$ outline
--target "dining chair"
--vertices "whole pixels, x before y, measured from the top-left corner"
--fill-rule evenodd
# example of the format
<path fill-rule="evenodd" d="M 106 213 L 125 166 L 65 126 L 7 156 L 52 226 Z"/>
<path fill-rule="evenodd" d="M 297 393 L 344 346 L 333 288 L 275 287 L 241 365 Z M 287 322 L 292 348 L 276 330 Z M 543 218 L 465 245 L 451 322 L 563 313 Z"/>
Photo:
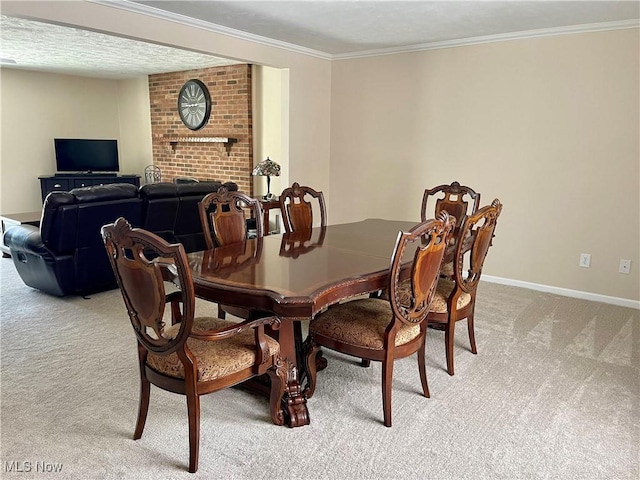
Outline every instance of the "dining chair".
<path fill-rule="evenodd" d="M 455 181 L 449 185 L 443 184 L 430 189 L 425 189 L 423 196 L 421 210 L 421 217 L 422 221 L 437 215 L 443 210 L 445 210 L 456 219 L 456 225 L 460 228 L 466 215 L 474 213 L 478 210 L 480 201 L 480 193 L 476 192 L 468 186 L 462 186 L 459 182 Z M 429 207 L 435 202 L 433 210 Z"/>
<path fill-rule="evenodd" d="M 322 227 L 321 239 L 323 243 L 326 224 L 326 206 L 323 193 L 308 186 L 301 186 L 298 182 L 294 182 L 291 186 L 284 189 L 279 197 L 279 201 L 285 233 L 283 235 L 283 244 L 281 244 L 280 255 L 294 257 L 300 254 L 313 233 L 313 226 Z M 296 322 L 294 326 L 296 338 L 302 338 L 302 328 L 300 322 Z M 327 364 L 320 351 L 318 354 L 319 369 L 324 368 Z M 316 221 L 318 214 L 320 217 L 320 225 L 314 225 L 314 209 L 316 213 Z"/>
<path fill-rule="evenodd" d="M 285 233 L 289 233 L 299 230 L 310 230 L 314 226 L 314 207 L 312 201 L 317 204 L 316 210 L 320 216 L 320 224 L 317 226 L 326 226 L 326 206 L 323 193 L 307 186 L 300 186 L 298 182 L 294 182 L 291 187 L 284 188 L 279 198 Z"/>
<path fill-rule="evenodd" d="M 471 188 L 467 186 L 462 186 L 459 182 L 455 181 L 449 185 L 445 184 L 424 190 L 421 208 L 421 217 L 422 221 L 437 216 L 441 211 L 445 210 L 456 219 L 456 225 L 450 240 L 455 243 L 459 241 L 461 227 L 467 215 L 477 212 L 479 205 L 481 194 L 476 192 Z M 441 274 L 451 277 L 453 273 L 453 262 L 444 262 L 442 268 Z"/>
<path fill-rule="evenodd" d="M 134 436 L 135 440 L 141 438 L 147 417 L 151 384 L 168 391 L 185 395 L 187 400 L 189 436 L 189 472 L 195 472 L 198 467 L 200 428 L 200 396 L 232 386 L 259 375 L 268 374 L 271 381 L 270 394 L 270 413 L 273 423 L 281 426 L 284 422 L 284 414 L 281 407 L 286 378 L 280 357 L 279 343 L 264 333 L 265 325 L 277 330 L 281 321 L 276 316 L 238 323 L 210 317 L 195 317 L 195 293 L 187 258 L 182 244 L 170 244 L 151 232 L 133 227 L 121 216 L 116 222 L 102 227 L 101 234 L 137 340 L 141 387 L 139 410 Z"/>
<path fill-rule="evenodd" d="M 226 186 L 221 186 L 218 191 L 207 194 L 198 204 L 199 214 L 205 237 L 207 248 L 210 249 L 220 246 L 243 241 L 247 238 L 247 219 L 256 219 L 255 225 L 257 238 L 264 235 L 262 218 L 263 212 L 259 201 L 239 191 L 229 191 Z"/>
<path fill-rule="evenodd" d="M 482 208 L 465 219 L 460 231 L 461 238 L 468 240 L 457 242 L 453 264 L 453 274 L 451 278 L 443 276 L 439 279 L 434 299 L 427 320 L 429 326 L 443 330 L 445 334 L 445 347 L 448 374 L 454 376 L 454 337 L 456 322 L 466 318 L 471 349 L 472 354 L 477 354 L 474 327 L 474 313 L 476 301 L 477 288 L 482 272 L 483 264 L 492 241 L 497 221 L 502 209 L 502 205 L 498 199 L 494 199 L 492 203 Z M 472 242 L 470 247 L 467 242 Z"/>
<path fill-rule="evenodd" d="M 391 406 L 391 395 L 394 360 L 418 353 L 418 364 L 424 397 L 429 397 L 425 364 L 426 318 L 434 295 L 441 263 L 446 250 L 448 237 L 453 227 L 452 217 L 443 211 L 438 218 L 420 223 L 407 232 L 399 232 L 391 259 L 388 277 L 389 299 L 365 298 L 349 301 L 330 307 L 310 322 L 305 355 L 308 383 L 304 393 L 310 399 L 313 395 L 317 383 L 316 356 L 321 346 L 349 355 L 382 363 L 382 386 L 384 425 L 390 427 L 392 423 Z M 414 256 L 407 269 L 410 256 L 411 252 Z M 407 276 L 407 283 L 401 282 Z"/>
<path fill-rule="evenodd" d="M 198 204 L 199 213 L 207 248 L 212 249 L 235 243 L 241 243 L 246 240 L 248 231 L 247 224 L 248 219 L 255 219 L 256 237 L 261 239 L 264 235 L 262 217 L 263 219 L 263 211 L 259 201 L 237 191 L 230 191 L 223 185 L 217 191 L 206 195 Z M 218 310 L 219 318 L 225 319 L 227 313 L 245 319 L 250 318 L 253 312 L 247 309 L 225 305 L 219 305 Z M 262 312 L 259 316 L 265 316 Z"/>

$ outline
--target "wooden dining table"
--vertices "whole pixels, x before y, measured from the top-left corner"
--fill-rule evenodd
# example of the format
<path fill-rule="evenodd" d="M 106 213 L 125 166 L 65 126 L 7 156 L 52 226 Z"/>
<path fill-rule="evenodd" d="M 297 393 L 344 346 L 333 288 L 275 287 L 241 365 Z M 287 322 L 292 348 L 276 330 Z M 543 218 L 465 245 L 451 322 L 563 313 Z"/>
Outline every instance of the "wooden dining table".
<path fill-rule="evenodd" d="M 251 309 L 261 315 L 272 314 L 282 319 L 277 335 L 281 348 L 281 355 L 287 374 L 287 385 L 282 403 L 287 425 L 293 427 L 309 424 L 309 414 L 302 384 L 306 376 L 301 323 L 312 320 L 317 313 L 336 303 L 354 297 L 387 289 L 390 260 L 399 231 L 407 231 L 418 222 L 375 219 L 367 219 L 362 221 L 315 228 L 309 232 L 265 236 L 260 239 L 249 239 L 241 243 L 188 254 L 196 295 L 200 298 L 228 305 Z M 413 253 L 407 252 L 406 256 L 408 265 Z"/>

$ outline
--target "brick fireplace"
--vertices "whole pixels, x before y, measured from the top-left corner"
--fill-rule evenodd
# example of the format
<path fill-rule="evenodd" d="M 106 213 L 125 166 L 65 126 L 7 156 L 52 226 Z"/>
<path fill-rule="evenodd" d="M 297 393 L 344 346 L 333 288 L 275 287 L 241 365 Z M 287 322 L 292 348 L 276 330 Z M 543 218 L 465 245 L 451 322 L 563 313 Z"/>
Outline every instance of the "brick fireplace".
<path fill-rule="evenodd" d="M 162 170 L 162 181 L 172 181 L 177 177 L 195 177 L 201 181 L 206 180 L 232 181 L 238 184 L 238 189 L 253 196 L 253 184 L 251 174 L 253 163 L 251 65 L 240 64 L 220 67 L 150 75 L 149 79 L 153 156 L 154 164 Z M 211 116 L 208 124 L 199 130 L 192 131 L 182 123 L 177 109 L 178 95 L 183 84 L 190 79 L 198 79 L 208 87 L 212 102 Z M 227 137 L 230 142 L 223 142 Z"/>

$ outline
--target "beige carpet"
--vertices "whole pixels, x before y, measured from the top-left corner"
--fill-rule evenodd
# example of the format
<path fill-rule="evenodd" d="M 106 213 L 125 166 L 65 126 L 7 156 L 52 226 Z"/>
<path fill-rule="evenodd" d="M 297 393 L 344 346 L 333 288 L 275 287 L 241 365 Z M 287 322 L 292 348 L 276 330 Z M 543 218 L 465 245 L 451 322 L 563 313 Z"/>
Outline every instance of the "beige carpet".
<path fill-rule="evenodd" d="M 187 474 L 188 449 L 186 399 L 152 387 L 150 409 L 143 439 L 132 441 L 139 391 L 135 340 L 118 290 L 86 298 L 53 298 L 23 285 L 9 259 L 1 259 L 1 437 L 0 474 L 1 478 L 162 479 L 174 478 L 343 479 L 638 479 L 640 434 L 639 370 L 640 362 L 640 314 L 634 310 L 489 283 L 481 283 L 476 318 L 479 355 L 470 354 L 464 322 L 457 329 L 455 377 L 446 375 L 442 332 L 429 331 L 427 361 L 431 399 L 422 398 L 415 356 L 396 363 L 393 397 L 394 427 L 382 426 L 380 364 L 364 370 L 353 359 L 326 352 L 330 366 L 320 374 L 315 396 L 309 402 L 311 426 L 291 429 L 270 424 L 267 400 L 235 388 L 202 397 L 202 434 L 199 472 Z M 58 473 L 36 471 L 56 468 L 62 468 Z"/>

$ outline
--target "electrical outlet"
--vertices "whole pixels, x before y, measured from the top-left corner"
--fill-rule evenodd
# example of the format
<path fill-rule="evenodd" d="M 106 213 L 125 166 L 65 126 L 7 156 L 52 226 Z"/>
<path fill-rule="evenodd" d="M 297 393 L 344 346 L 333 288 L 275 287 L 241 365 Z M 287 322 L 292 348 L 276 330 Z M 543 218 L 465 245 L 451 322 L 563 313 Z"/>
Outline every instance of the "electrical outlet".
<path fill-rule="evenodd" d="M 629 260 L 621 259 L 619 265 L 619 273 L 628 274 L 630 273 L 631 260 Z"/>
<path fill-rule="evenodd" d="M 580 255 L 579 266 L 582 267 L 589 268 L 590 266 L 591 255 L 589 254 L 583 253 Z"/>

